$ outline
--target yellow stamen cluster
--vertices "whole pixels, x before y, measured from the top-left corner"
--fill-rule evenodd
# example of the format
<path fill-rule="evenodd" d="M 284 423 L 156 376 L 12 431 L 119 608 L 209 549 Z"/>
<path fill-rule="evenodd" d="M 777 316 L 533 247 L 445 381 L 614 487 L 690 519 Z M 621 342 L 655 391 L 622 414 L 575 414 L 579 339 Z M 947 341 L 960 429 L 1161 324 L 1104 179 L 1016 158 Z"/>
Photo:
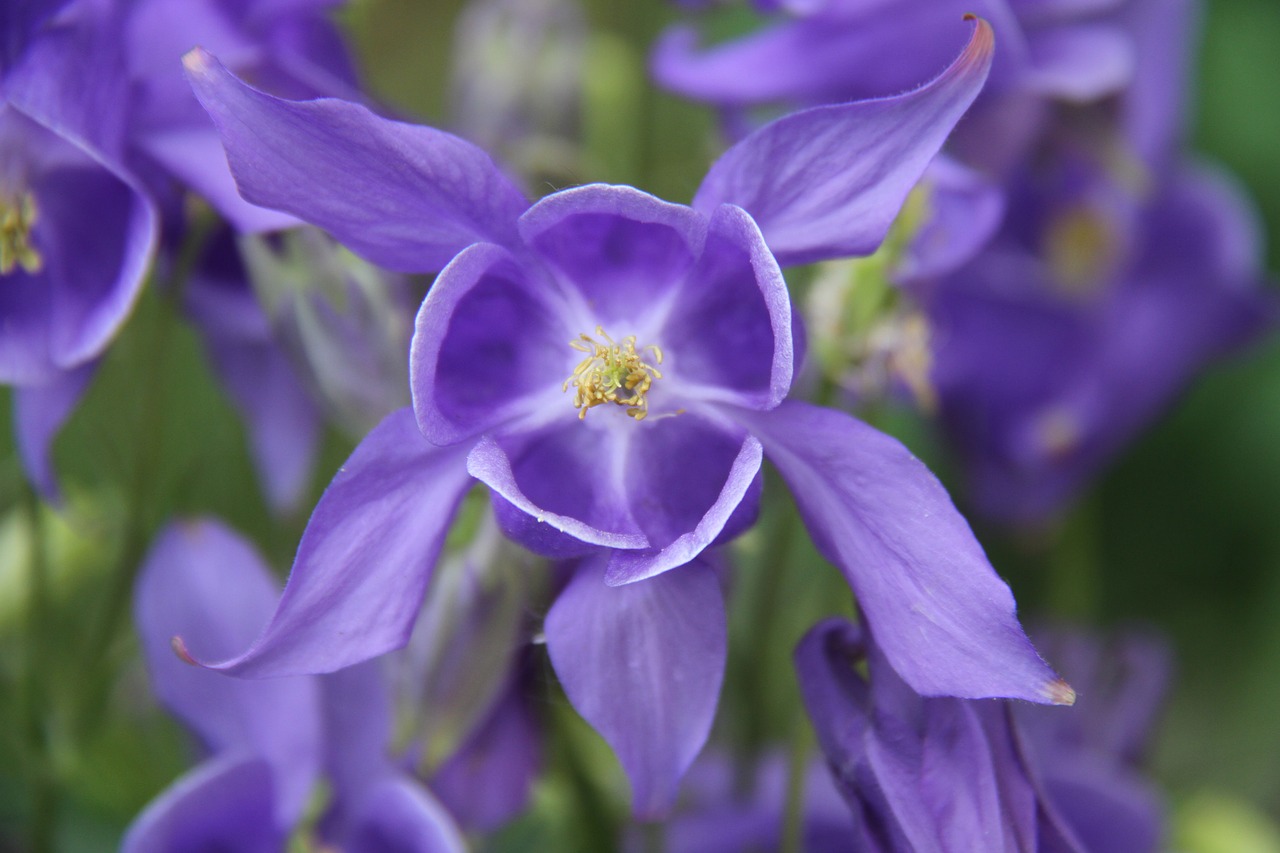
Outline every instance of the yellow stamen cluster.
<path fill-rule="evenodd" d="M 1098 292 L 1104 287 L 1119 258 L 1119 238 L 1100 214 L 1081 206 L 1062 213 L 1050 224 L 1043 238 L 1045 256 L 1057 282 L 1067 295 L 1085 297 Z"/>
<path fill-rule="evenodd" d="M 20 266 L 29 274 L 35 274 L 43 268 L 43 259 L 31 241 L 31 230 L 37 219 L 37 210 L 34 198 L 29 192 L 23 192 L 15 202 L 0 195 L 0 275 L 8 275 Z"/>
<path fill-rule="evenodd" d="M 663 358 L 662 350 L 655 345 L 649 345 L 637 351 L 635 335 L 624 338 L 620 343 L 613 340 L 601 326 L 596 326 L 595 333 L 603 342 L 584 333 L 568 344 L 575 349 L 587 354 L 563 385 L 564 392 L 572 385 L 575 390 L 573 404 L 578 410 L 578 419 L 584 419 L 588 410 L 600 404 L 609 403 L 626 407 L 626 415 L 641 421 L 648 415 L 647 394 L 654 380 L 662 378 L 661 371 L 641 359 L 641 352 L 652 352 L 654 364 L 661 365 Z"/>

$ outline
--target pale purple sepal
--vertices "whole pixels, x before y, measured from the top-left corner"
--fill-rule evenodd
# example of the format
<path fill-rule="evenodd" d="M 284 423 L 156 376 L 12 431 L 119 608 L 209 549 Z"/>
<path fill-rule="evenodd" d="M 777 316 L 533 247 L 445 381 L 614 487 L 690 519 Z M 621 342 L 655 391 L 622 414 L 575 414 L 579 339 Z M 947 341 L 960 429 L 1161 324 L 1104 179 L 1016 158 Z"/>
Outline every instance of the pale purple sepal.
<path fill-rule="evenodd" d="M 1121 91 L 1132 79 L 1136 62 L 1133 42 L 1120 27 L 1106 24 L 1082 24 L 1050 28 L 1028 35 L 1029 66 L 1025 73 L 1024 84 L 1030 90 L 1067 101 L 1090 102 Z"/>
<path fill-rule="evenodd" d="M 155 132 L 138 141 L 139 147 L 158 164 L 205 199 L 241 233 L 252 233 L 278 230 L 298 225 L 300 219 L 287 213 L 251 204 L 241 197 L 233 176 L 226 165 L 226 156 L 216 131 L 212 126 L 177 128 L 163 132 Z"/>
<path fill-rule="evenodd" d="M 212 243 L 199 268 L 193 272 L 183 292 L 185 312 L 199 331 L 210 363 L 243 420 L 248 432 L 249 446 L 269 507 L 279 513 L 297 510 L 306 495 L 322 432 L 322 417 L 288 357 L 277 342 L 271 324 L 250 287 L 247 274 L 227 228 Z"/>
<path fill-rule="evenodd" d="M 907 195 L 988 78 L 995 41 L 990 25 L 978 19 L 968 45 L 951 66 L 932 82 L 910 93 L 894 97 L 809 109 L 780 119 L 760 129 L 727 151 L 705 176 L 692 205 L 706 214 L 725 201 L 743 207 L 759 225 L 768 245 L 782 266 L 844 256 L 869 254 L 880 244 Z"/>
<path fill-rule="evenodd" d="M 455 754 L 441 765 L 430 779 L 430 786 L 449 812 L 464 826 L 483 831 L 493 830 L 519 814 L 527 805 L 541 766 L 540 734 L 531 710 L 519 696 L 517 680 Z"/>
<path fill-rule="evenodd" d="M 972 258 L 995 234 L 1004 216 L 1005 203 L 1002 189 L 987 177 L 944 155 L 938 155 L 926 170 L 921 185 L 926 194 L 926 217 L 913 237 L 893 274 L 894 280 L 904 283 L 937 277 L 952 271 Z"/>
<path fill-rule="evenodd" d="M 1193 66 L 1195 43 L 1201 27 L 1202 4 L 1192 0 L 1128 0 L 1120 15 L 1134 40 L 1137 59 L 1133 81 L 1122 99 L 1120 123 L 1127 140 L 1142 161 L 1158 169 L 1174 164 L 1185 139 L 1189 92 L 1188 78 Z"/>
<path fill-rule="evenodd" d="M 471 481 L 464 466 L 465 448 L 437 448 L 423 441 L 407 407 L 387 417 L 356 449 L 321 498 L 304 533 L 288 583 L 271 622 L 247 650 L 230 658 L 190 643 L 190 651 L 212 668 L 244 676 L 261 676 L 329 672 L 405 645 L 456 506 Z"/>
<path fill-rule="evenodd" d="M 351 832 L 343 841 L 342 849 L 348 853 L 383 853 L 390 850 L 406 853 L 463 853 L 469 848 L 452 819 L 430 793 L 406 776 L 387 775 L 367 792 L 361 803 Z"/>
<path fill-rule="evenodd" d="M 58 506 L 62 498 L 52 460 L 52 447 L 55 438 L 83 394 L 96 369 L 96 362 L 55 376 L 51 382 L 42 385 L 20 386 L 14 390 L 13 411 L 15 438 L 24 468 L 30 480 L 45 501 Z"/>
<path fill-rule="evenodd" d="M 256 682 L 234 680 L 183 661 L 174 653 L 173 638 L 179 635 L 196 648 L 213 656 L 230 656 L 249 643 L 270 617 L 278 591 L 265 564 L 244 540 L 214 521 L 194 521 L 170 525 L 154 544 L 140 572 L 135 595 L 135 618 L 156 695 L 218 755 L 240 753 L 261 757 L 271 767 L 276 814 L 281 826 L 288 826 L 299 817 L 319 768 L 321 737 L 316 684 L 305 677 Z"/>
<path fill-rule="evenodd" d="M 149 804 L 129 828 L 121 843 L 121 853 L 173 853 L 177 851 L 234 850 L 238 853 L 280 853 L 291 828 L 276 822 L 272 813 L 275 792 L 271 767 L 263 760 L 241 754 L 228 754 L 201 765 L 188 773 Z"/>
<path fill-rule="evenodd" d="M 976 539 L 937 479 L 897 441 L 843 413 L 789 401 L 769 413 L 741 413 L 789 485 L 818 549 L 844 572 L 886 657 L 906 682 L 923 694 L 974 697 L 1006 696 L 1051 703 L 1071 702 L 1070 690 L 1039 657 L 1017 622 L 1012 594 L 992 568 Z"/>
<path fill-rule="evenodd" d="M 697 563 L 633 584 L 614 588 L 604 584 L 598 561 L 581 565 L 549 611 L 545 623 L 548 651 L 557 674 L 573 706 L 610 744 L 632 783 L 633 811 L 640 818 L 659 818 L 672 807 L 681 778 L 707 739 L 715 711 L 725 663 L 726 633 L 723 599 L 718 579 L 710 567 Z"/>
<path fill-rule="evenodd" d="M 242 195 L 254 203 L 286 211 L 323 228 L 372 262 L 400 271 L 429 272 L 443 268 L 463 247 L 483 241 L 516 246 L 515 221 L 529 203 L 484 151 L 443 131 L 379 118 L 362 106 L 338 100 L 295 102 L 270 97 L 243 84 L 210 55 L 197 49 L 184 58 L 191 84 L 217 126 Z"/>

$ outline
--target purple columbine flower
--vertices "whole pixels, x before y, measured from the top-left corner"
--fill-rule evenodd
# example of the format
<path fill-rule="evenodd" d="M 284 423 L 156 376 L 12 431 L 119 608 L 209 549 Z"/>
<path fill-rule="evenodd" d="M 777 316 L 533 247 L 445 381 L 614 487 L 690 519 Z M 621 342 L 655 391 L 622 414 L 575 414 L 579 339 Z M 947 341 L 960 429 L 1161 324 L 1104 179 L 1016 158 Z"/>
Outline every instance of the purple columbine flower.
<path fill-rule="evenodd" d="M 241 232 L 268 231 L 297 224 L 297 219 L 246 203 L 236 191 L 214 129 L 192 95 L 181 71 L 181 56 L 198 45 L 221 56 L 238 73 L 254 79 L 261 87 L 286 97 L 306 98 L 325 96 L 359 97 L 351 59 L 331 15 L 342 0 L 291 0 L 287 2 L 240 0 L 134 0 L 127 4 L 112 0 L 122 11 L 130 87 L 129 147 L 133 165 L 160 198 L 171 197 L 175 187 L 191 187 Z"/>
<path fill-rule="evenodd" d="M 1193 4 L 1135 0 L 1125 6 L 1124 23 L 1137 48 L 1132 85 L 1105 103 L 1057 114 L 1037 141 L 1031 158 L 1009 175 L 1006 218 L 988 246 L 968 264 L 927 288 L 923 297 L 937 344 L 934 374 L 943 425 L 963 456 L 975 504 L 986 514 L 1009 521 L 1038 521 L 1059 511 L 1128 443 L 1160 414 L 1206 364 L 1254 340 L 1275 326 L 1278 304 L 1263 285 L 1262 248 L 1256 214 L 1233 180 L 1184 154 L 1181 107 L 1194 13 Z"/>
<path fill-rule="evenodd" d="M 1129 82 L 1134 70 L 1134 44 L 1117 17 L 1127 0 L 963 0 L 817 0 L 813 2 L 757 3 L 766 12 L 781 5 L 786 12 L 755 33 L 700 50 L 696 31 L 682 26 L 668 31 L 653 50 L 652 73 L 660 84 L 686 96 L 734 110 L 764 104 L 810 105 L 886 95 L 915 87 L 958 48 L 965 35 L 956 22 L 966 12 L 990 20 L 1001 42 L 989 83 L 954 140 L 970 162 L 996 167 L 1016 161 L 1042 121 L 1049 102 L 1085 103 L 1118 91 Z"/>
<path fill-rule="evenodd" d="M 270 614 L 278 589 L 261 559 L 244 540 L 214 521 L 172 524 L 155 542 L 139 577 L 135 601 L 136 620 L 156 696 L 198 736 L 210 756 L 154 800 L 130 826 L 121 848 L 128 853 L 167 853 L 174 850 L 217 849 L 276 853 L 296 834 L 349 851 L 406 850 L 424 853 L 465 850 L 462 838 L 448 815 L 424 788 L 398 769 L 387 756 L 392 710 L 376 661 L 320 678 L 307 676 L 257 681 L 230 680 L 178 660 L 170 640 L 179 629 L 201 646 L 231 652 L 249 641 Z M 332 792 L 316 825 L 299 828 L 320 777 L 328 778 Z"/>
<path fill-rule="evenodd" d="M 127 317 L 141 289 L 156 244 L 157 218 L 152 205 L 123 166 L 124 126 L 121 115 L 102 106 L 126 103 L 127 89 L 115 20 L 94 3 L 33 2 L 8 7 L 0 21 L 0 383 L 15 386 L 15 424 L 24 464 L 42 494 L 55 499 L 57 490 L 48 456 L 49 443 L 86 386 L 95 359 L 103 352 Z"/>
<path fill-rule="evenodd" d="M 796 649 L 796 663 L 804 700 L 837 784 L 852 809 L 857 827 L 851 849 L 881 853 L 1042 850 L 1077 853 L 1152 853 L 1159 849 L 1162 821 L 1160 802 L 1133 767 L 1133 747 L 1145 732 L 1161 692 L 1165 667 L 1159 651 L 1147 643 L 1130 645 L 1124 655 L 1134 668 L 1109 683 L 1102 674 L 1104 658 L 1072 657 L 1082 669 L 1068 672 L 1082 689 L 1077 707 L 1048 709 L 1006 701 L 921 697 L 893 672 L 868 632 L 837 618 L 815 625 Z M 870 677 L 864 677 L 854 666 L 866 657 Z"/>
<path fill-rule="evenodd" d="M 791 305 L 778 265 L 869 252 L 879 243 L 907 193 L 983 83 L 994 45 L 989 26 L 978 21 L 969 45 L 939 78 L 904 96 L 804 111 L 769 125 L 730 150 L 709 172 L 690 207 L 668 203 L 630 187 L 591 185 L 555 193 L 531 205 L 484 152 L 444 132 L 380 119 L 357 105 L 336 101 L 289 102 L 266 96 L 240 83 L 208 54 L 194 51 L 186 60 L 194 87 L 220 128 L 236 178 L 248 200 L 307 218 L 377 264 L 411 272 L 443 269 L 419 312 L 410 362 L 415 407 L 392 414 L 358 446 L 313 513 L 276 616 L 247 652 L 212 665 L 240 676 L 329 671 L 405 644 L 456 504 L 477 479 L 489 487 L 499 523 L 510 537 L 540 554 L 584 559 L 547 619 L 549 651 L 571 698 L 601 730 L 645 725 L 670 741 L 640 810 L 659 810 L 705 737 L 724 658 L 723 602 L 714 574 L 692 562 L 705 548 L 745 529 L 754 514 L 762 456 L 767 452 L 790 484 L 817 544 L 845 573 L 893 663 L 909 683 L 926 693 L 1071 701 L 1071 691 L 1041 662 L 1015 620 L 1013 600 L 937 480 L 898 442 L 841 413 L 786 399 L 794 367 Z M 625 745 L 641 764 L 651 759 L 638 739 Z"/>

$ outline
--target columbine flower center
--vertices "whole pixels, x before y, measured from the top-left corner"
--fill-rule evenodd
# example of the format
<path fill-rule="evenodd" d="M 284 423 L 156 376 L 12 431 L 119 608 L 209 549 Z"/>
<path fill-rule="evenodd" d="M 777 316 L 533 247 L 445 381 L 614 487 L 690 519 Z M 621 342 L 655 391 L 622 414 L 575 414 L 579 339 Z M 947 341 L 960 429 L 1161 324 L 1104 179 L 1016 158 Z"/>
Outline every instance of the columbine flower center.
<path fill-rule="evenodd" d="M 37 209 L 33 195 L 29 192 L 23 192 L 14 201 L 0 194 L 0 275 L 8 275 L 20 266 L 27 274 L 34 274 L 40 271 L 43 265 L 43 259 L 31 241 L 31 231 L 37 219 Z"/>
<path fill-rule="evenodd" d="M 1119 255 L 1118 238 L 1105 219 L 1086 208 L 1075 208 L 1060 215 L 1051 223 L 1044 237 L 1044 246 L 1049 266 L 1061 288 L 1070 296 L 1088 296 L 1101 288 L 1112 271 Z"/>
<path fill-rule="evenodd" d="M 616 343 L 600 326 L 596 326 L 594 338 L 584 333 L 568 344 L 575 349 L 587 354 L 563 385 L 564 392 L 574 387 L 573 406 L 578 409 L 578 419 L 585 419 L 588 410 L 598 405 L 609 403 L 625 407 L 627 415 L 637 420 L 643 420 L 648 414 L 647 395 L 654 380 L 663 376 L 656 366 L 662 364 L 663 356 L 661 349 L 655 345 L 649 345 L 637 350 L 635 335 L 629 336 Z M 641 353 L 651 352 L 653 364 L 642 361 Z"/>

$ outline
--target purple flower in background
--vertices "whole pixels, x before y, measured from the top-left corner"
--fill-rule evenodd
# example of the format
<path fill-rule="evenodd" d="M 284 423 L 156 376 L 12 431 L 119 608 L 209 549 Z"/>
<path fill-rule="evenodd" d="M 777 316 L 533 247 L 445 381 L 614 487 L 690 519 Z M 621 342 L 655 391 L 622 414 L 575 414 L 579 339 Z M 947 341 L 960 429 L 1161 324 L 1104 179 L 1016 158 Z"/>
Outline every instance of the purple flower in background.
<path fill-rule="evenodd" d="M 921 697 L 894 673 L 866 631 L 834 618 L 815 625 L 796 649 L 796 663 L 804 700 L 837 783 L 853 812 L 857 828 L 852 849 L 890 853 L 929 851 L 1071 851 L 1075 853 L 1155 853 L 1161 839 L 1162 811 L 1158 799 L 1133 766 L 1162 691 L 1167 664 L 1160 649 L 1145 641 L 1126 641 L 1119 655 L 1125 666 L 1110 673 L 1096 643 L 1070 640 L 1067 672 L 1082 690 L 1076 707 L 1048 709 L 1007 701 Z M 860 659 L 867 658 L 869 678 L 854 668 Z"/>
<path fill-rule="evenodd" d="M 771 124 L 730 150 L 709 172 L 690 207 L 668 203 L 629 187 L 590 185 L 556 193 L 531 205 L 481 150 L 441 131 L 386 121 L 343 101 L 284 102 L 244 86 L 204 52 L 187 58 L 194 87 L 220 128 L 237 181 L 249 200 L 309 219 L 369 259 L 392 269 L 441 272 L 419 312 L 411 359 L 414 408 L 391 415 L 358 446 L 313 513 L 275 618 L 246 652 L 212 665 L 240 676 L 330 671 L 405 644 L 455 505 L 476 479 L 489 487 L 498 521 L 509 537 L 538 553 L 584 559 L 546 619 L 549 652 L 575 706 L 606 735 L 637 783 L 637 811 L 653 815 L 665 807 L 710 725 L 724 659 L 723 602 L 714 574 L 692 562 L 704 549 L 743 530 L 754 516 L 762 455 L 767 452 L 790 484 L 820 549 L 843 569 L 894 665 L 916 689 L 929 693 L 1071 701 L 1071 692 L 1040 660 L 1016 623 L 1012 597 L 934 477 L 897 442 L 842 414 L 786 400 L 794 365 L 790 303 L 778 265 L 869 252 L 879 243 L 905 196 L 982 84 L 992 51 L 991 29 L 977 21 L 969 46 L 939 78 L 906 96 L 805 111 Z"/>
<path fill-rule="evenodd" d="M 1258 230 L 1246 201 L 1225 177 L 1195 164 L 1180 167 L 1146 197 L 1135 199 L 1090 163 L 1062 183 L 1032 175 L 1013 202 L 1005 225 L 982 255 L 937 285 L 927 304 L 936 347 L 932 378 L 939 396 L 941 421 L 966 462 L 970 491 L 979 509 L 994 517 L 1018 521 L 1039 520 L 1059 510 L 1172 401 L 1206 363 L 1254 339 L 1274 324 L 1277 306 L 1260 284 Z"/>
<path fill-rule="evenodd" d="M 1006 218 L 986 248 L 966 266 L 920 291 L 937 343 L 933 371 L 943 425 L 963 456 L 975 502 L 984 513 L 1007 520 L 1035 521 L 1057 512 L 1170 403 L 1205 365 L 1274 327 L 1278 305 L 1262 284 L 1260 231 L 1247 199 L 1227 177 L 1186 157 L 1182 150 L 1182 103 L 1194 9 L 1191 3 L 1135 2 L 1126 5 L 1125 22 L 1137 48 L 1135 75 L 1129 87 L 1105 103 L 1060 113 L 1047 123 L 1028 160 L 1008 176 Z"/>
<path fill-rule="evenodd" d="M 131 92 L 128 142 L 132 164 L 161 198 L 171 196 L 173 183 L 194 189 L 240 231 L 270 230 L 297 224 L 294 218 L 245 203 L 236 191 L 213 126 L 193 96 L 181 72 L 181 56 L 198 45 L 223 57 L 229 66 L 267 90 L 285 97 L 307 98 L 325 96 L 358 97 L 352 63 L 338 29 L 329 16 L 342 0 L 134 0 L 122 6 Z"/>
<path fill-rule="evenodd" d="M 665 825 L 664 849 L 677 853 L 750 853 L 754 851 L 783 849 L 787 802 L 788 769 L 786 757 L 777 753 L 764 755 L 750 773 L 749 790 L 744 793 L 741 775 L 727 756 L 709 750 L 690 769 L 677 809 Z M 804 776 L 801 849 L 810 853 L 853 853 L 854 826 L 849 811 L 823 761 L 813 761 Z M 625 849 L 637 851 L 643 848 L 636 842 Z"/>
<path fill-rule="evenodd" d="M 301 226 L 275 235 L 237 235 L 222 226 L 208 242 L 182 291 L 187 316 L 200 333 L 210 364 L 246 423 L 251 450 L 269 505 L 276 511 L 297 510 L 309 487 L 325 414 L 355 438 L 361 437 L 388 413 L 408 403 L 406 355 L 412 326 L 411 291 L 406 277 L 387 273 L 355 257 L 315 229 Z"/>
<path fill-rule="evenodd" d="M 265 566 L 249 544 L 214 521 L 175 524 L 162 533 L 149 554 L 138 581 L 134 612 L 157 696 L 198 735 L 210 756 L 151 803 L 130 827 L 121 848 L 129 853 L 190 849 L 281 850 L 303 820 L 311 793 L 323 774 L 331 782 L 331 795 L 317 826 L 300 830 L 349 851 L 408 850 L 431 853 L 466 849 L 458 831 L 433 796 L 392 764 L 386 753 L 391 727 L 391 709 L 377 663 L 372 662 L 324 677 L 299 677 L 254 681 L 228 679 L 178 660 L 169 639 L 180 629 L 206 647 L 231 652 L 250 640 L 269 616 L 278 591 Z"/>
<path fill-rule="evenodd" d="M 817 0 L 813 2 L 757 3 L 766 12 L 781 5 L 786 11 L 760 30 L 735 40 L 699 49 L 696 31 L 682 26 L 667 32 L 654 49 L 652 75 L 662 85 L 684 95 L 730 109 L 769 104 L 811 105 L 893 94 L 916 86 L 958 48 L 965 36 L 957 21 L 967 12 L 990 20 L 1000 43 L 988 85 L 952 141 L 975 163 L 994 166 L 1014 161 L 1043 118 L 1044 108 L 1051 102 L 1084 103 L 1115 92 L 1128 83 L 1134 69 L 1134 47 L 1116 12 L 1127 0 L 962 0 Z"/>
<path fill-rule="evenodd" d="M 95 3 L 26 2 L 7 10 L 0 22 L 0 383 L 15 385 L 15 422 L 24 465 L 42 493 L 53 499 L 57 491 L 48 457 L 49 443 L 86 386 L 95 359 L 104 351 L 128 316 L 144 282 L 156 242 L 157 216 L 150 202 L 122 166 L 124 132 L 123 114 L 102 105 L 123 105 L 128 95 L 115 21 Z"/>

